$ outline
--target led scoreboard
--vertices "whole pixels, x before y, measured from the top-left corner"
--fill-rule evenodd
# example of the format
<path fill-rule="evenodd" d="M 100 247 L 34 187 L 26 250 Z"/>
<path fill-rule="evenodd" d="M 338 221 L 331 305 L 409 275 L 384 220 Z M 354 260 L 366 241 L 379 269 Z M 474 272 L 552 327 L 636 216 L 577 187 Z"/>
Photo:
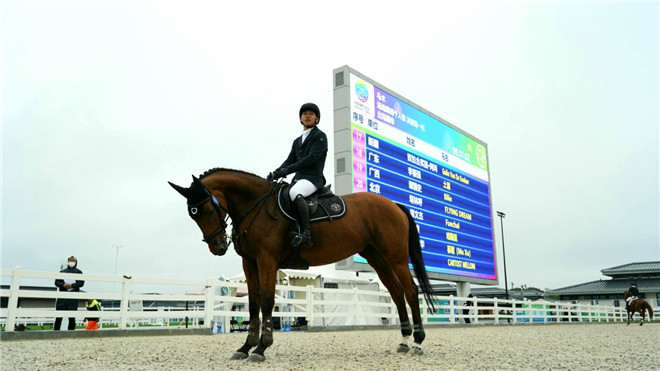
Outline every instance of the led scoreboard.
<path fill-rule="evenodd" d="M 490 190 L 487 144 L 459 129 L 347 66 L 334 70 L 334 122 L 336 171 L 335 186 L 338 194 L 368 192 L 378 194 L 408 207 L 417 224 L 426 268 L 432 278 L 454 281 L 464 281 L 482 284 L 497 284 L 497 275 Z M 371 271 L 365 259 L 356 255 L 336 264 L 336 268 L 360 271 Z"/>

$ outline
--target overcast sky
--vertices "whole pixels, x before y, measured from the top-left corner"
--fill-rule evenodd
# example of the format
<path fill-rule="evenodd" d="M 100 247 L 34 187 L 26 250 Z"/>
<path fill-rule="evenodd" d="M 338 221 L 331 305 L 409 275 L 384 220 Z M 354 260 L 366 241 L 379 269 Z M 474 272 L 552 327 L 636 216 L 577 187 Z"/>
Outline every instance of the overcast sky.
<path fill-rule="evenodd" d="M 317 102 L 322 111 L 320 128 L 329 134 L 330 150 L 324 176 L 334 184 L 332 109 L 332 69 L 348 65 L 487 143 L 489 152 L 493 210 L 505 211 L 504 229 L 509 284 L 556 288 L 602 278 L 601 269 L 631 262 L 659 260 L 659 7 L 657 2 L 453 2 L 460 5 L 433 5 L 426 1 L 335 1 L 331 2 L 287 1 L 219 1 L 137 2 L 121 1 L 25 2 L 2 1 L 2 269 L 20 266 L 26 270 L 57 271 L 69 255 L 76 255 L 84 273 L 105 274 L 123 273 L 152 278 L 204 279 L 240 274 L 240 259 L 233 250 L 223 257 L 212 256 L 201 240 L 201 232 L 186 213 L 185 200 L 168 186 L 167 180 L 187 187 L 191 177 L 214 167 L 236 168 L 265 176 L 286 158 L 291 142 L 301 129 L 297 116 L 301 103 Z M 504 280 L 499 218 L 494 223 L 501 288 Z"/>

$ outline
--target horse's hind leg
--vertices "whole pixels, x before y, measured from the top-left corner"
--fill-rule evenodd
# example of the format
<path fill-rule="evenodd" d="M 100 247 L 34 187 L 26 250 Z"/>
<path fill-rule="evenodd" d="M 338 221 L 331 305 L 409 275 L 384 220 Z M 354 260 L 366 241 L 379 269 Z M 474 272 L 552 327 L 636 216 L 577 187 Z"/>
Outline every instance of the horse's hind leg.
<path fill-rule="evenodd" d="M 396 306 L 398 311 L 401 328 L 402 340 L 397 349 L 397 352 L 402 353 L 408 352 L 410 348 L 408 344 L 412 329 L 410 325 L 406 307 L 404 293 L 401 285 L 398 281 L 393 271 L 380 255 L 381 254 L 370 248 L 360 253 L 374 269 L 382 283 L 385 285 L 390 294 L 392 299 Z"/>
<path fill-rule="evenodd" d="M 399 282 L 402 284 L 404 291 L 406 300 L 411 309 L 413 320 L 413 337 L 414 341 L 413 346 L 413 355 L 419 355 L 423 354 L 421 345 L 425 337 L 425 333 L 423 328 L 419 304 L 418 292 L 418 288 L 413 280 L 406 260 L 403 264 L 398 264 L 394 269 Z"/>
<path fill-rule="evenodd" d="M 642 317 L 641 320 L 640 325 L 641 327 L 644 323 L 645 317 L 645 311 L 643 307 L 640 311 L 641 317 Z"/>
<path fill-rule="evenodd" d="M 236 360 L 248 358 L 248 354 L 251 348 L 255 347 L 259 341 L 259 329 L 260 325 L 259 314 L 260 303 L 259 292 L 259 278 L 257 269 L 255 266 L 243 259 L 243 266 L 248 288 L 248 294 L 250 321 L 247 338 L 244 344 L 229 359 Z"/>

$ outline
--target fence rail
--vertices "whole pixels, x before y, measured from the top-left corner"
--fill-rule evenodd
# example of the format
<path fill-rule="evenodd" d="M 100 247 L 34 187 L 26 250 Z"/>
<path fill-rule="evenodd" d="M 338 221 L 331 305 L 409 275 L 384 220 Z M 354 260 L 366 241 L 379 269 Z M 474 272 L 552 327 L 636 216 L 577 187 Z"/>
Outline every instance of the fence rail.
<path fill-rule="evenodd" d="M 238 297 L 230 293 L 247 288 L 245 283 L 219 281 L 212 279 L 198 280 L 159 279 L 29 271 L 16 268 L 0 270 L 1 276 L 11 278 L 10 289 L 1 290 L 1 295 L 8 298 L 7 308 L 0 309 L 0 322 L 5 325 L 5 331 L 14 331 L 14 325 L 21 323 L 50 323 L 56 317 L 74 317 L 78 322 L 91 314 L 86 311 L 57 311 L 53 309 L 23 308 L 18 307 L 19 298 L 116 300 L 120 302 L 119 308 L 92 313 L 106 323 L 117 323 L 118 329 L 126 329 L 139 323 L 161 324 L 186 317 L 192 320 L 192 325 L 210 329 L 213 322 L 221 324 L 224 329 L 229 329 L 232 317 L 249 317 L 249 312 L 233 310 L 234 304 L 247 304 L 248 297 Z M 625 309 L 610 306 L 575 304 L 561 302 L 518 300 L 504 300 L 496 298 L 471 298 L 448 296 L 438 296 L 435 301 L 436 313 L 431 313 L 422 305 L 422 319 L 425 324 L 454 324 L 469 320 L 473 323 L 504 323 L 603 322 L 625 321 L 626 316 Z M 324 319 L 342 317 L 350 319 L 353 325 L 358 324 L 358 318 L 380 318 L 383 324 L 398 324 L 398 313 L 387 292 L 366 291 L 357 289 L 338 289 L 277 285 L 277 292 L 292 291 L 303 299 L 286 298 L 276 295 L 275 305 L 292 308 L 287 312 L 274 312 L 273 317 L 305 317 L 311 326 Z M 70 292 L 25 290 L 20 288 L 21 279 L 73 279 L 121 284 L 120 293 L 98 292 Z M 131 287 L 138 284 L 152 284 L 162 286 L 180 285 L 205 287 L 203 295 L 179 294 L 148 295 L 131 293 Z M 153 301 L 196 302 L 192 309 L 185 310 L 169 307 L 135 309 L 128 306 L 131 301 Z M 343 294 L 351 299 L 324 299 L 325 294 L 335 297 L 339 294 Z M 360 299 L 368 296 L 372 301 Z M 346 309 L 338 312 L 337 306 Z M 419 301 L 423 304 L 423 298 L 420 294 Z M 332 311 L 325 308 L 334 305 Z"/>

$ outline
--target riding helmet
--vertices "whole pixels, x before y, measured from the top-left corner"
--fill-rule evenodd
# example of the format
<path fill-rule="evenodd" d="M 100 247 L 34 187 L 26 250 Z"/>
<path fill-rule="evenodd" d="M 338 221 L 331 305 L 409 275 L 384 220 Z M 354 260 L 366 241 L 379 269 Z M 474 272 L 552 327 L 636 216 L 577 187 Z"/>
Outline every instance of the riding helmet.
<path fill-rule="evenodd" d="M 299 111 L 299 118 L 301 118 L 304 111 L 311 111 L 315 113 L 317 117 L 319 122 L 320 122 L 320 110 L 316 104 L 312 103 L 306 103 L 301 106 L 301 107 Z"/>

